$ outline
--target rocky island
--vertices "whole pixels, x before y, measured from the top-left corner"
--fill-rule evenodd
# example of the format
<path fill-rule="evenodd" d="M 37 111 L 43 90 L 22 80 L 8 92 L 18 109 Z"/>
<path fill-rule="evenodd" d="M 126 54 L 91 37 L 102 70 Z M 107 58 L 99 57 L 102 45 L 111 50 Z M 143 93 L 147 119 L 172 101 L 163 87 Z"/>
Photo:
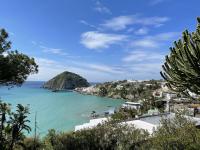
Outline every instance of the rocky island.
<path fill-rule="evenodd" d="M 67 90 L 72 90 L 76 88 L 84 87 L 88 87 L 89 85 L 89 84 L 86 79 L 77 74 L 70 72 L 66 71 L 56 76 L 48 81 L 44 83 L 43 88 L 50 89 L 54 91 Z"/>

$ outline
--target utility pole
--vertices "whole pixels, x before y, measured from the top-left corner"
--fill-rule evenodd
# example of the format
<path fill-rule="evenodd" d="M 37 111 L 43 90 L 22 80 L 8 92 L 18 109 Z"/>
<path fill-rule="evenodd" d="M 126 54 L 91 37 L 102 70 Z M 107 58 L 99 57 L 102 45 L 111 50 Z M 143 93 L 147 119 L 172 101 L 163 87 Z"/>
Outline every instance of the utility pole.
<path fill-rule="evenodd" d="M 36 145 L 37 131 L 37 112 L 35 112 L 35 123 L 34 136 L 34 150 L 36 150 Z"/>

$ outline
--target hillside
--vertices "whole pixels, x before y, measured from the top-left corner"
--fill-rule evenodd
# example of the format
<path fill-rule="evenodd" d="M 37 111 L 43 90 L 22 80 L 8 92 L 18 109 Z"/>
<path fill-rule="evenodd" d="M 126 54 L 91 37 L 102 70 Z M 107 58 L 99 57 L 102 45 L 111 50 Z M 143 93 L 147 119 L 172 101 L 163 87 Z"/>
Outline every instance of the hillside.
<path fill-rule="evenodd" d="M 124 81 L 119 81 L 107 82 L 100 84 L 96 84 L 96 85 L 85 88 L 76 88 L 75 90 L 79 92 L 84 94 L 95 95 L 99 96 L 112 98 L 119 99 L 124 99 L 133 101 L 137 99 L 140 99 L 147 98 L 151 97 L 153 92 L 161 87 L 161 82 L 159 81 L 153 80 L 138 82 L 140 81 L 136 81 L 122 80 Z"/>
<path fill-rule="evenodd" d="M 70 90 L 74 89 L 78 87 L 88 87 L 89 85 L 89 84 L 86 79 L 85 79 L 79 75 L 71 72 L 66 71 L 56 76 L 50 80 L 45 83 L 44 82 L 43 88 L 45 88 L 55 90 Z"/>

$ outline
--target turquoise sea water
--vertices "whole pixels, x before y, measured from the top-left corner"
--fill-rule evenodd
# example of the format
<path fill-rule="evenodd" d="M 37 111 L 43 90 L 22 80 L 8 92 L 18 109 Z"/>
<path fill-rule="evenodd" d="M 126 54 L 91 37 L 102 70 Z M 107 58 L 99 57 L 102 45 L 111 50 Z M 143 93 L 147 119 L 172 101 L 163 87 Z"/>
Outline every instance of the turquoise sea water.
<path fill-rule="evenodd" d="M 5 87 L 0 87 L 0 96 L 2 100 L 11 104 L 14 110 L 17 104 L 29 105 L 31 114 L 28 116 L 31 121 L 30 125 L 34 130 L 34 121 L 36 111 L 37 115 L 38 133 L 41 135 L 45 135 L 48 131 L 48 130 L 53 128 L 59 131 L 73 131 L 75 125 L 81 124 L 89 121 L 89 116 L 93 110 L 99 113 L 102 113 L 112 108 L 120 106 L 123 102 L 123 100 L 115 100 L 106 98 L 96 97 L 97 96 L 82 95 L 75 92 L 52 92 L 48 90 L 40 88 L 43 82 L 27 82 L 21 87 L 17 87 L 9 89 Z"/>

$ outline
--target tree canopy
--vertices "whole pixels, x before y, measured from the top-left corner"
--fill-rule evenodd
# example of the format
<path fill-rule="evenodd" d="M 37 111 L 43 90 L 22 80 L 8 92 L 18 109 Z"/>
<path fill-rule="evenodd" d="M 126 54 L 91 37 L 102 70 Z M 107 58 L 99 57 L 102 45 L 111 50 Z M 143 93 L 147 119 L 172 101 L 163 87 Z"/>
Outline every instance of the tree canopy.
<path fill-rule="evenodd" d="M 24 54 L 18 52 L 18 50 L 11 50 L 11 42 L 7 40 L 9 36 L 5 29 L 0 29 L 0 84 L 3 85 L 20 85 L 27 79 L 28 75 L 39 72 L 38 71 L 38 66 L 35 62 L 34 58 L 31 58 Z"/>
<path fill-rule="evenodd" d="M 166 61 L 162 67 L 163 67 L 163 72 L 162 70 L 161 75 L 167 82 L 168 87 L 173 90 L 179 92 L 187 92 L 189 91 L 198 94 L 200 94 L 200 18 L 197 18 L 198 22 L 196 31 L 191 33 L 190 34 L 187 30 L 183 32 L 183 34 L 182 39 L 178 39 L 180 40 L 174 42 L 174 47 L 171 47 L 170 50 L 171 51 L 170 55 L 166 56 Z"/>

